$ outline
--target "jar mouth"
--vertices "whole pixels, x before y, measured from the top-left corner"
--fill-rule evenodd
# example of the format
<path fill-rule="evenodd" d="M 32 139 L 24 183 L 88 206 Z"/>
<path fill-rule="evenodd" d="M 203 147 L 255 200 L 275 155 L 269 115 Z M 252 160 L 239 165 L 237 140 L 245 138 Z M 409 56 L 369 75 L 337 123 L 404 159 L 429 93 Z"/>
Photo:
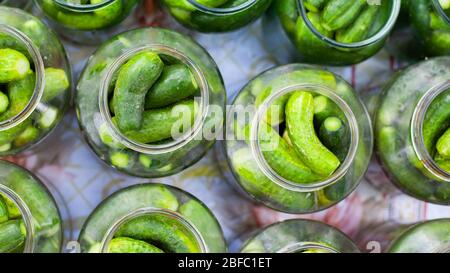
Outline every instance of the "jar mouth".
<path fill-rule="evenodd" d="M 400 12 L 401 2 L 400 0 L 391 1 L 391 12 L 389 18 L 383 27 L 374 35 L 362 41 L 357 42 L 353 43 L 342 43 L 335 40 L 327 37 L 320 33 L 314 26 L 307 16 L 306 6 L 303 4 L 303 0 L 297 0 L 299 12 L 309 29 L 320 39 L 326 42 L 332 46 L 338 48 L 353 49 L 357 49 L 371 45 L 379 41 L 385 37 L 391 30 L 394 26 L 398 17 Z"/>
<path fill-rule="evenodd" d="M 440 17 L 444 19 L 447 23 L 448 24 L 450 24 L 450 18 L 443 9 L 440 3 L 439 4 L 439 0 L 432 0 L 432 3 L 435 10 Z"/>
<path fill-rule="evenodd" d="M 30 209 L 28 207 L 21 197 L 14 192 L 14 191 L 0 183 L 0 193 L 2 193 L 17 206 L 22 215 L 23 221 L 25 225 L 26 231 L 26 237 L 24 249 L 23 253 L 34 253 L 35 243 L 36 243 L 34 233 L 35 235 L 35 227 Z"/>
<path fill-rule="evenodd" d="M 99 102 L 99 107 L 102 120 L 106 121 L 110 132 L 113 137 L 121 142 L 125 146 L 131 150 L 145 154 L 155 155 L 173 152 L 181 148 L 186 145 L 201 133 L 203 125 L 206 121 L 209 110 L 209 87 L 205 77 L 201 70 L 191 59 L 181 52 L 173 48 L 160 44 L 149 45 L 130 50 L 124 53 L 112 63 L 100 85 Z M 188 66 L 196 81 L 200 89 L 201 97 L 199 105 L 199 110 L 197 114 L 192 128 L 179 137 L 167 143 L 155 145 L 141 143 L 128 138 L 113 124 L 111 114 L 109 108 L 109 88 L 115 74 L 121 66 L 133 56 L 137 53 L 148 50 L 155 52 L 171 56 L 176 58 Z"/>
<path fill-rule="evenodd" d="M 116 221 L 106 233 L 101 243 L 101 253 L 108 253 L 109 243 L 113 238 L 115 234 L 122 225 L 127 222 L 133 219 L 141 216 L 150 215 L 155 215 L 167 217 L 172 219 L 176 221 L 193 235 L 195 240 L 200 248 L 202 253 L 208 253 L 209 251 L 207 245 L 198 229 L 188 220 L 184 217 L 178 213 L 173 211 L 164 209 L 148 207 L 149 208 L 142 208 L 134 211 L 128 214 Z"/>
<path fill-rule="evenodd" d="M 422 96 L 417 105 L 413 113 L 411 121 L 411 135 L 413 148 L 415 153 L 426 169 L 429 172 L 440 180 L 446 182 L 450 182 L 450 174 L 441 168 L 434 160 L 425 146 L 423 135 L 423 125 L 427 111 L 430 106 L 436 97 L 445 92 L 450 92 L 450 80 L 436 85 L 430 89 Z"/>
<path fill-rule="evenodd" d="M 76 12 L 91 12 L 104 7 L 108 6 L 117 0 L 105 0 L 102 2 L 95 4 L 79 4 L 67 2 L 60 0 L 53 0 L 54 3 L 64 9 Z"/>
<path fill-rule="evenodd" d="M 45 82 L 44 71 L 45 69 L 43 60 L 39 50 L 30 38 L 20 31 L 14 28 L 10 27 L 6 25 L 0 24 L 0 33 L 4 33 L 12 37 L 17 40 L 23 45 L 24 45 L 31 57 L 34 64 L 35 71 L 36 75 L 36 81 L 35 86 L 32 97 L 26 106 L 21 112 L 7 120 L 0 121 L 0 131 L 8 130 L 16 126 L 26 120 L 36 109 L 38 107 L 44 92 Z"/>
<path fill-rule="evenodd" d="M 258 0 L 248 0 L 244 3 L 235 7 L 227 8 L 214 8 L 206 6 L 197 2 L 197 0 L 187 0 L 190 4 L 194 6 L 201 11 L 208 14 L 215 15 L 219 14 L 222 15 L 226 15 L 236 13 L 244 10 L 250 7 L 255 4 Z"/>
<path fill-rule="evenodd" d="M 319 243 L 311 242 L 296 242 L 298 243 L 291 244 L 277 251 L 277 253 L 297 253 L 312 250 L 322 251 L 328 253 L 339 253 L 341 252 L 333 248 Z"/>
<path fill-rule="evenodd" d="M 355 116 L 349 105 L 329 88 L 323 85 L 300 84 L 298 85 L 291 85 L 271 94 L 262 104 L 258 109 L 257 113 L 253 119 L 250 134 L 250 144 L 253 156 L 260 170 L 272 181 L 282 187 L 292 191 L 301 192 L 309 192 L 319 190 L 338 182 L 342 178 L 346 175 L 352 164 L 356 156 L 359 143 L 359 127 Z M 286 179 L 270 167 L 262 152 L 259 139 L 259 128 L 265 116 L 266 112 L 276 99 L 289 93 L 304 89 L 309 90 L 314 90 L 314 92 L 325 96 L 332 100 L 344 113 L 348 123 L 350 135 L 350 140 L 349 149 L 346 157 L 344 161 L 341 165 L 331 176 L 324 180 L 306 184 L 302 184 Z"/>

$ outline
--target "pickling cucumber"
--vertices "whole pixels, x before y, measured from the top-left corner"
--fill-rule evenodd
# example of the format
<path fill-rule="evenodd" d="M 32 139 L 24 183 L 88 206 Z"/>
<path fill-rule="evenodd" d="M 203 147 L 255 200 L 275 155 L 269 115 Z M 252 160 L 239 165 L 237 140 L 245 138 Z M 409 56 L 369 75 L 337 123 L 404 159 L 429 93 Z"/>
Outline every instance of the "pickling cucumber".
<path fill-rule="evenodd" d="M 314 121 L 318 128 L 320 128 L 320 126 L 327 118 L 332 117 L 336 117 L 342 120 L 346 120 L 345 114 L 344 113 L 331 99 L 327 97 L 322 95 L 317 95 L 319 96 L 314 97 Z"/>
<path fill-rule="evenodd" d="M 23 132 L 14 139 L 14 142 L 13 142 L 16 147 L 20 147 L 24 146 L 29 143 L 34 141 L 37 140 L 40 134 L 39 129 L 38 129 L 32 125 L 29 125 Z"/>
<path fill-rule="evenodd" d="M 125 237 L 120 237 L 110 240 L 108 248 L 108 253 L 165 253 L 162 250 L 148 243 L 143 241 Z"/>
<path fill-rule="evenodd" d="M 441 157 L 442 157 L 446 159 L 450 159 L 450 128 L 448 128 L 443 135 L 439 138 L 437 143 L 436 146 L 437 151 Z"/>
<path fill-rule="evenodd" d="M 329 150 L 322 144 L 317 135 L 315 130 L 313 121 L 314 117 L 314 99 L 311 93 L 299 91 L 292 94 L 286 106 L 286 120 L 289 136 L 295 149 L 299 155 L 300 159 L 310 168 L 316 173 L 323 176 L 328 177 L 339 167 L 340 163 L 339 159 Z"/>
<path fill-rule="evenodd" d="M 160 77 L 147 94 L 145 101 L 145 109 L 158 108 L 167 106 L 194 95 L 198 88 L 196 81 L 187 66 L 182 64 L 173 64 L 175 65 L 167 66 L 164 68 Z"/>
<path fill-rule="evenodd" d="M 345 29 L 336 32 L 336 41 L 343 43 L 353 43 L 365 40 L 368 36 L 373 23 L 376 18 L 379 11 L 380 11 L 380 7 L 376 5 L 369 5 L 364 9 L 355 21 L 355 22 Z"/>
<path fill-rule="evenodd" d="M 22 216 L 20 211 L 16 204 L 7 197 L 4 195 L 0 193 L 0 199 L 2 199 L 5 204 L 6 205 L 9 219 L 14 219 L 19 218 Z"/>
<path fill-rule="evenodd" d="M 319 137 L 323 144 L 329 149 L 338 157 L 341 162 L 345 160 L 349 147 L 349 135 L 346 127 L 344 123 L 339 118 L 335 117 L 328 117 L 324 121 L 320 127 L 319 133 Z"/>
<path fill-rule="evenodd" d="M 351 1 L 345 0 L 329 0 L 325 6 L 322 12 L 322 20 L 321 24 L 326 30 L 331 31 L 337 30 L 346 27 L 352 23 L 357 17 L 362 9 L 363 9 L 367 2 L 366 0 L 355 0 Z"/>
<path fill-rule="evenodd" d="M 20 52 L 9 48 L 0 49 L 0 84 L 3 83 L 3 84 L 19 80 L 25 77 L 30 71 L 30 63 L 26 56 Z"/>
<path fill-rule="evenodd" d="M 8 96 L 4 93 L 0 91 L 0 114 L 4 113 L 8 108 L 9 106 L 9 100 Z"/>
<path fill-rule="evenodd" d="M 430 105 L 426 113 L 424 118 L 422 130 L 423 138 L 425 146 L 433 157 L 434 153 L 435 144 L 440 136 L 444 133 L 446 129 L 450 127 L 450 92 L 445 92 L 436 97 Z"/>
<path fill-rule="evenodd" d="M 8 215 L 8 211 L 7 206 L 1 195 L 0 197 L 0 224 L 7 221 L 9 219 Z"/>
<path fill-rule="evenodd" d="M 328 1 L 326 0 L 304 0 L 303 3 L 305 7 L 309 10 L 313 12 L 317 12 L 322 9 L 323 5 Z"/>
<path fill-rule="evenodd" d="M 26 236 L 26 229 L 24 224 L 22 220 L 11 220 L 0 224 L 0 253 L 7 253 L 12 251 L 24 243 Z"/>
<path fill-rule="evenodd" d="M 119 70 L 114 92 L 114 112 L 116 116 L 117 125 L 120 130 L 123 131 L 137 130 L 141 128 L 145 102 L 145 97 L 148 91 L 161 75 L 164 65 L 162 61 L 156 53 L 146 51 L 135 55 L 122 66 Z"/>
<path fill-rule="evenodd" d="M 43 102 L 47 102 L 53 99 L 59 95 L 64 91 L 69 88 L 70 85 L 68 77 L 65 71 L 61 69 L 53 68 L 45 68 L 45 84 L 44 93 L 42 99 Z"/>

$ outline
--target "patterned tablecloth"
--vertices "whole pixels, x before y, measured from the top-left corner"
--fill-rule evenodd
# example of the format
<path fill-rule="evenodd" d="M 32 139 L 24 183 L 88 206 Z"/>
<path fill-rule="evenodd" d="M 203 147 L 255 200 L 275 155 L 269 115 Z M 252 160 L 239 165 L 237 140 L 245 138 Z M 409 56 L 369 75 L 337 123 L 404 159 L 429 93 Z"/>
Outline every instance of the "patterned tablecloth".
<path fill-rule="evenodd" d="M 34 150 L 6 159 L 20 164 L 39 176 L 55 195 L 63 217 L 66 243 L 76 240 L 85 219 L 102 200 L 119 189 L 133 184 L 147 182 L 158 182 L 177 186 L 193 194 L 207 204 L 217 217 L 223 229 L 231 251 L 237 251 L 245 238 L 259 228 L 277 221 L 292 218 L 308 218 L 323 221 L 339 228 L 359 243 L 362 250 L 376 252 L 390 240 L 386 233 L 394 226 L 413 223 L 427 219 L 450 217 L 450 207 L 439 206 L 418 201 L 398 191 L 392 186 L 375 161 L 370 167 L 365 179 L 352 195 L 334 207 L 321 212 L 309 215 L 291 215 L 280 213 L 251 202 L 236 192 L 223 177 L 219 168 L 215 153 L 221 152 L 217 148 L 212 150 L 198 163 L 181 173 L 173 176 L 159 179 L 140 179 L 121 174 L 101 162 L 88 147 L 79 130 L 73 109 L 67 115 L 57 130 Z M 150 0 L 145 2 L 145 8 L 137 10 L 135 16 L 140 26 L 156 25 L 161 26 L 169 26 L 190 35 L 206 48 L 218 64 L 226 85 L 229 99 L 233 97 L 248 81 L 263 71 L 277 65 L 274 55 L 280 48 L 266 49 L 263 40 L 264 35 L 260 21 L 236 32 L 224 34 L 200 34 L 187 31 L 169 19 Z M 361 64 L 345 68 L 329 68 L 345 78 L 362 94 L 377 91 L 399 66 L 396 60 L 384 50 L 373 58 Z M 73 67 L 76 80 L 87 58 L 96 48 L 84 47 L 65 42 Z M 124 29 L 135 27 L 132 22 L 124 24 Z M 65 251 L 73 251 L 73 241 Z"/>

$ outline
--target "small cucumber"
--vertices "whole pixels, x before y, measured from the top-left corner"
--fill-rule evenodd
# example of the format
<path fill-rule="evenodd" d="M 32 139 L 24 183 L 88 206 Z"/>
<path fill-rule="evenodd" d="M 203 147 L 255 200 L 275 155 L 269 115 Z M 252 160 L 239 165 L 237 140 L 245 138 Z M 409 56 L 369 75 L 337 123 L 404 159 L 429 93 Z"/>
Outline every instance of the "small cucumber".
<path fill-rule="evenodd" d="M 14 251 L 18 247 L 24 243 L 26 236 L 26 230 L 24 224 L 22 220 L 11 220 L 0 224 L 0 253 L 8 253 Z"/>
<path fill-rule="evenodd" d="M 450 159 L 450 128 L 448 128 L 444 134 L 440 137 L 436 145 L 437 152 L 438 152 L 440 156 L 446 159 Z"/>
<path fill-rule="evenodd" d="M 316 173 L 323 176 L 328 177 L 339 167 L 340 163 L 339 159 L 329 150 L 323 145 L 318 137 L 314 128 L 313 117 L 314 119 L 314 99 L 311 93 L 298 91 L 291 95 L 286 107 L 286 121 L 290 139 L 301 160 Z"/>
<path fill-rule="evenodd" d="M 129 167 L 131 162 L 129 153 L 117 151 L 112 151 L 110 155 L 110 160 L 112 165 L 118 168 L 122 168 L 123 169 Z"/>
<path fill-rule="evenodd" d="M 8 96 L 4 93 L 0 91 L 0 114 L 4 113 L 8 108 L 9 106 L 9 100 Z"/>
<path fill-rule="evenodd" d="M 122 131 L 137 130 L 141 128 L 145 101 L 145 97 L 150 87 L 154 84 L 161 74 L 164 64 L 156 53 L 146 51 L 135 55 L 125 64 L 120 68 L 114 92 L 114 112 L 116 116 L 117 124 L 118 128 Z"/>
<path fill-rule="evenodd" d="M 326 0 L 304 0 L 303 3 L 306 8 L 310 11 L 315 12 L 319 12 L 323 7 L 326 2 Z"/>
<path fill-rule="evenodd" d="M 115 237 L 127 237 L 148 242 L 156 246 L 165 252 L 176 253 L 197 253 L 201 251 L 198 245 L 192 236 L 186 233 L 186 231 L 174 219 L 165 216 L 155 215 L 145 215 L 133 219 L 122 225 L 116 233 Z"/>
<path fill-rule="evenodd" d="M 8 211 L 7 206 L 1 195 L 0 197 L 0 224 L 5 222 L 9 219 L 8 215 Z"/>
<path fill-rule="evenodd" d="M 195 80 L 188 67 L 182 64 L 175 64 L 170 66 L 166 66 L 163 71 L 157 82 L 155 83 L 147 94 L 145 104 L 145 109 L 148 109 L 164 107 L 190 97 L 194 95 L 198 88 Z"/>
<path fill-rule="evenodd" d="M 347 128 L 343 122 L 339 118 L 335 117 L 329 117 L 324 121 L 320 127 L 319 133 L 319 137 L 323 144 L 329 149 L 338 157 L 341 162 L 344 161 L 347 155 L 349 147 L 349 136 Z"/>
<path fill-rule="evenodd" d="M 21 213 L 19 209 L 16 204 L 7 197 L 1 194 L 0 193 L 0 197 L 6 205 L 9 219 L 16 219 L 22 217 Z"/>
<path fill-rule="evenodd" d="M 40 135 L 40 133 L 39 129 L 38 129 L 32 125 L 29 125 L 21 134 L 17 136 L 17 137 L 14 141 L 14 146 L 18 147 L 22 147 L 36 140 L 37 140 Z"/>
<path fill-rule="evenodd" d="M 379 11 L 380 11 L 380 7 L 376 5 L 370 5 L 365 8 L 361 13 L 354 23 L 347 28 L 341 30 L 336 33 L 336 41 L 343 43 L 353 43 L 365 40 L 368 37 L 369 31 L 373 24 L 376 18 Z"/>
<path fill-rule="evenodd" d="M 321 177 L 310 170 L 298 157 L 295 152 L 283 138 L 270 126 L 263 121 L 259 130 L 259 139 L 264 157 L 273 170 L 284 178 L 297 183 L 306 184 L 320 181 Z"/>
<path fill-rule="evenodd" d="M 353 23 L 359 14 L 362 9 L 363 9 L 367 2 L 366 0 L 351 0 L 353 1 L 345 0 L 329 0 L 325 6 L 322 13 L 322 25 L 326 30 L 330 31 L 334 31 L 348 26 Z"/>
<path fill-rule="evenodd" d="M 327 187 L 324 189 L 324 193 L 327 199 L 331 201 L 338 201 L 343 199 L 348 191 L 347 190 L 347 186 L 346 179 L 344 178 L 332 185 Z"/>
<path fill-rule="evenodd" d="M 321 95 L 314 97 L 314 119 L 315 123 L 319 126 L 317 127 L 320 128 L 320 126 L 327 118 L 332 117 L 337 117 L 342 120 L 346 120 L 345 114 L 344 113 L 332 100 L 325 96 Z"/>
<path fill-rule="evenodd" d="M 446 129 L 450 127 L 450 92 L 445 92 L 436 97 L 430 105 L 425 116 L 422 129 L 423 137 L 425 146 L 429 152 L 433 157 L 434 151 L 435 145 L 439 137 L 444 133 Z"/>
<path fill-rule="evenodd" d="M 151 143 L 171 138 L 173 132 L 178 132 L 182 129 L 188 129 L 183 126 L 189 122 L 191 126 L 195 120 L 196 102 L 192 99 L 177 103 L 175 105 L 164 108 L 148 110 L 144 112 L 142 120 L 142 127 L 138 130 L 128 130 L 122 131 L 123 134 L 132 140 L 143 143 Z M 113 117 L 113 122 L 117 124 L 117 117 Z M 181 118 L 177 113 L 183 113 Z"/>
<path fill-rule="evenodd" d="M 108 248 L 108 253 L 165 253 L 162 250 L 148 243 L 143 241 L 125 237 L 118 237 L 120 238 L 115 238 L 110 241 Z"/>
<path fill-rule="evenodd" d="M 30 71 L 30 63 L 26 56 L 20 52 L 9 48 L 4 49 L 0 49 L 0 84 L 4 83 L 3 84 L 22 79 L 28 75 Z"/>
<path fill-rule="evenodd" d="M 441 168 L 445 171 L 449 173 L 450 173 L 450 159 L 445 159 L 441 157 L 435 157 L 435 163 Z"/>
<path fill-rule="evenodd" d="M 317 13 L 309 12 L 307 15 L 308 18 L 316 30 L 321 34 L 326 37 L 331 38 L 333 37 L 333 33 L 332 31 L 325 28 L 323 26 L 321 22 L 321 18 L 319 14 Z M 300 18 L 298 19 L 304 21 L 302 20 L 304 19 Z"/>
<path fill-rule="evenodd" d="M 45 84 L 44 93 L 42 99 L 43 102 L 47 102 L 50 101 L 59 95 L 64 91 L 68 89 L 70 85 L 68 77 L 65 71 L 61 69 L 53 68 L 45 68 Z"/>

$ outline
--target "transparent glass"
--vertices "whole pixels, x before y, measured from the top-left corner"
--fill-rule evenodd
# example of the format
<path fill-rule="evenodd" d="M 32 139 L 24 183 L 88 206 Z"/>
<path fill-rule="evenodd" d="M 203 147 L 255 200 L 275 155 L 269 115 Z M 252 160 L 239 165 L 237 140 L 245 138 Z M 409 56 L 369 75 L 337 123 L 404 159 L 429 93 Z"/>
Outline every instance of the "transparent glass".
<path fill-rule="evenodd" d="M 10 249 L 6 252 L 47 253 L 60 252 L 62 245 L 62 223 L 58 209 L 53 198 L 45 186 L 34 176 L 26 170 L 18 166 L 6 161 L 0 161 L 0 205 L 4 206 L 6 204 L 8 208 L 8 219 L 0 221 L 0 249 L 5 250 Z M 6 228 L 7 226 L 11 227 L 16 223 L 20 223 L 20 231 L 22 235 L 18 234 L 11 228 Z M 11 246 L 15 246 L 13 250 Z"/>
<path fill-rule="evenodd" d="M 91 147 L 99 157 L 108 164 L 131 175 L 145 177 L 159 177 L 174 174 L 190 166 L 202 158 L 215 142 L 216 136 L 223 124 L 225 103 L 226 99 L 224 85 L 219 71 L 213 60 L 203 48 L 191 39 L 173 31 L 155 28 L 143 28 L 124 33 L 105 43 L 90 59 L 81 76 L 77 90 L 76 107 L 79 123 L 83 133 Z M 180 137 L 156 143 L 144 144 L 133 141 L 119 131 L 112 121 L 108 98 L 110 84 L 119 68 L 131 57 L 140 52 L 149 50 L 159 54 L 167 59 L 177 60 L 189 68 L 198 85 L 199 89 L 196 99 L 199 106 L 193 126 Z M 115 162 L 118 157 L 122 159 L 120 165 Z M 105 131 L 109 135 L 106 140 L 104 136 Z"/>
<path fill-rule="evenodd" d="M 123 189 L 115 193 L 103 201 L 93 212 L 84 224 L 79 237 L 82 252 L 117 252 L 117 240 L 121 240 L 125 237 L 151 244 L 164 252 L 177 253 L 219 253 L 227 250 L 221 227 L 212 213 L 203 203 L 190 194 L 171 186 L 160 184 L 141 184 Z M 132 248 L 128 248 L 129 244 L 120 244 L 121 251 L 133 253 L 140 252 Z"/>
<path fill-rule="evenodd" d="M 26 9 L 30 7 L 32 2 L 33 1 L 27 0 L 0 0 L 0 5 L 4 5 L 17 8 Z"/>
<path fill-rule="evenodd" d="M 344 233 L 333 227 L 320 222 L 308 220 L 294 219 L 273 224 L 261 230 L 248 240 L 244 244 L 241 249 L 241 253 L 360 253 L 359 249 Z"/>
<path fill-rule="evenodd" d="M 36 13 L 45 15 L 49 24 L 61 35 L 70 40 L 83 44 L 98 44 L 103 42 L 114 35 L 119 33 L 120 29 L 117 26 L 123 22 L 129 16 L 141 0 L 102 0 L 91 1 L 91 4 L 77 4 L 62 0 L 34 0 L 37 6 Z"/>
<path fill-rule="evenodd" d="M 450 57 L 440 57 L 419 63 L 399 72 L 392 78 L 383 91 L 375 122 L 376 129 L 377 151 L 384 168 L 399 188 L 408 194 L 425 201 L 446 205 L 450 205 L 450 175 L 434 160 L 435 156 L 434 147 L 439 136 L 443 134 L 450 125 L 450 69 Z M 424 138 L 425 134 L 430 137 Z M 434 109 L 429 113 L 429 109 Z"/>
<path fill-rule="evenodd" d="M 348 65 L 359 63 L 369 58 L 374 55 L 384 46 L 385 42 L 397 19 L 400 9 L 400 0 L 389 1 L 383 0 L 381 3 L 380 11 L 376 22 L 355 20 L 352 25 L 359 26 L 363 29 L 367 29 L 368 36 L 354 42 L 339 41 L 334 37 L 339 37 L 341 31 L 346 30 L 345 28 L 325 33 L 325 30 L 318 28 L 317 22 L 321 17 L 322 11 L 312 12 L 304 0 L 276 0 L 263 20 L 264 36 L 268 47 L 276 52 L 276 57 L 282 62 L 292 62 L 292 60 L 297 60 L 302 62 L 337 66 Z M 347 37 L 355 37 L 358 35 L 353 36 L 348 33 Z M 368 1 L 368 4 L 373 5 L 373 1 Z M 344 12 L 341 10 L 335 13 Z M 310 20 L 314 17 L 314 22 Z M 345 17 L 342 14 L 341 19 Z"/>
<path fill-rule="evenodd" d="M 341 201 L 355 189 L 366 170 L 372 153 L 373 139 L 370 118 L 364 106 L 351 86 L 341 78 L 331 72 L 312 66 L 297 64 L 293 64 L 272 69 L 261 74 L 247 84 L 237 95 L 227 116 L 227 123 L 225 135 L 224 150 L 231 173 L 225 171 L 226 178 L 236 181 L 239 186 L 255 200 L 271 208 L 288 213 L 308 213 L 318 211 L 329 207 Z M 267 119 L 267 114 L 272 113 L 272 117 L 277 117 L 271 111 L 276 102 L 300 90 L 305 91 L 317 97 L 321 97 L 336 105 L 343 115 L 342 120 L 344 124 L 346 142 L 333 143 L 339 151 L 340 163 L 334 172 L 326 176 L 321 175 L 312 180 L 297 172 L 298 160 L 293 161 L 292 157 L 298 158 L 299 154 L 287 156 L 283 149 L 283 141 L 276 143 L 258 136 L 265 130 L 262 126 Z M 286 124 L 282 119 L 278 126 L 280 136 L 285 134 L 282 131 Z M 281 165 L 281 171 L 271 168 L 276 165 Z M 311 150 L 306 147 L 307 153 L 315 153 L 317 149 Z M 270 152 L 275 152 L 271 162 L 269 160 Z M 277 113 L 284 113 L 285 109 L 281 108 Z M 300 136 L 300 141 L 306 140 Z"/>
<path fill-rule="evenodd" d="M 273 0 L 227 0 L 215 1 L 219 5 L 217 6 L 210 6 L 214 1 L 195 0 L 182 0 L 178 1 L 168 0 L 162 0 L 169 13 L 181 24 L 189 28 L 202 32 L 223 32 L 235 30 L 244 26 L 258 19 L 268 8 Z"/>
<path fill-rule="evenodd" d="M 391 253 L 450 253 L 450 219 L 438 219 L 417 224 L 412 226 L 407 229 L 396 239 L 392 243 L 388 251 Z"/>
<path fill-rule="evenodd" d="M 65 50 L 55 34 L 37 18 L 19 9 L 0 7 L 0 49 L 10 49 L 21 52 L 28 60 L 30 64 L 30 69 L 35 76 L 28 74 L 25 78 L 0 85 L 0 90 L 9 93 L 10 101 L 8 108 L 0 116 L 0 156 L 16 154 L 30 148 L 46 137 L 57 125 L 61 120 L 71 100 L 71 71 Z M 34 81 L 34 84 L 23 84 L 27 82 Z M 17 94 L 13 97 L 12 93 Z"/>

